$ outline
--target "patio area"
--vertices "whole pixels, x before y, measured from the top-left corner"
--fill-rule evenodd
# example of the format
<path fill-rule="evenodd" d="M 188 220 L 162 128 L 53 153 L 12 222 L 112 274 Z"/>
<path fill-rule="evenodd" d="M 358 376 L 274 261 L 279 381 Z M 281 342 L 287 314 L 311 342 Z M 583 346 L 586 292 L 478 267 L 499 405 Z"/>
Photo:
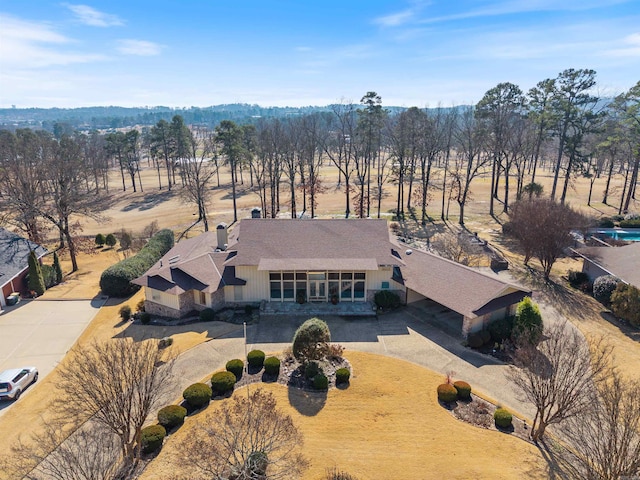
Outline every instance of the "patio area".
<path fill-rule="evenodd" d="M 306 302 L 302 304 L 294 302 L 273 302 L 261 301 L 260 314 L 262 316 L 282 315 L 303 316 L 376 316 L 376 310 L 375 305 L 371 302 L 340 302 L 335 305 L 329 302 Z"/>

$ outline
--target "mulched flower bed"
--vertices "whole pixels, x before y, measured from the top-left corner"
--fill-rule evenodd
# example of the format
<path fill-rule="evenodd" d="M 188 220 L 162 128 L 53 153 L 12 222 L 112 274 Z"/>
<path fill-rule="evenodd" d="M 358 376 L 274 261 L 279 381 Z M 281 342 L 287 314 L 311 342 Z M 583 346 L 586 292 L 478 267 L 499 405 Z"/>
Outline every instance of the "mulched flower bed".
<path fill-rule="evenodd" d="M 235 385 L 236 388 L 251 384 L 262 382 L 272 383 L 277 382 L 286 386 L 307 390 L 316 391 L 313 387 L 312 380 L 305 378 L 303 366 L 289 353 L 285 353 L 277 356 L 281 360 L 280 372 L 277 378 L 274 376 L 266 374 L 263 369 L 257 371 L 253 370 L 249 366 L 249 371 L 244 373 L 242 377 Z M 318 362 L 324 374 L 329 379 L 329 389 L 335 388 L 335 383 L 336 371 L 341 368 L 346 368 L 352 371 L 350 363 L 344 357 L 329 357 Z"/>
<path fill-rule="evenodd" d="M 451 404 L 443 405 L 446 408 L 458 419 L 481 428 L 498 431 L 513 435 L 526 441 L 531 442 L 530 435 L 530 427 L 522 420 L 513 416 L 512 427 L 508 429 L 496 427 L 493 417 L 494 412 L 499 407 L 473 394 L 470 401 L 465 401 L 459 400 Z"/>

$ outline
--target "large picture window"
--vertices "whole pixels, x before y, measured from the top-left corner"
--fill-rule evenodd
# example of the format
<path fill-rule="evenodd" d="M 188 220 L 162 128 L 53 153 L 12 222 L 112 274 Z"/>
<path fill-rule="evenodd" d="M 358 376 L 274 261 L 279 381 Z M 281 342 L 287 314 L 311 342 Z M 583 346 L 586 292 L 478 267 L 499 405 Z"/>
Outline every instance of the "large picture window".
<path fill-rule="evenodd" d="M 327 301 L 337 296 L 340 301 L 363 301 L 366 296 L 366 277 L 365 272 L 342 271 L 316 272 L 301 272 L 286 271 L 282 272 L 269 272 L 270 300 L 275 301 L 293 301 L 302 298 L 308 301 Z"/>

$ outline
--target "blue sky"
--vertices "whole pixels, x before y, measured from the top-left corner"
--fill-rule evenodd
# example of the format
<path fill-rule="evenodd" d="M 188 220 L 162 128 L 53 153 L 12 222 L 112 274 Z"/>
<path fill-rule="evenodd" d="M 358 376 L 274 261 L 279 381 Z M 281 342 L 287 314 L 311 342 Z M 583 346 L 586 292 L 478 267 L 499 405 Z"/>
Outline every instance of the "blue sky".
<path fill-rule="evenodd" d="M 38 0 L 0 0 L 0 107 L 72 107 L 102 105 L 190 107 L 240 102 L 282 106 L 324 105 L 345 100 L 357 102 L 369 90 L 381 94 L 384 105 L 427 106 L 476 103 L 486 91 L 504 80 L 518 84 L 525 91 L 541 80 L 553 77 L 566 68 L 592 68 L 598 72 L 598 94 L 611 95 L 628 89 L 640 79 L 640 0 L 551 0 L 313 1 L 230 0 L 172 1 L 153 0 L 57 2 Z"/>

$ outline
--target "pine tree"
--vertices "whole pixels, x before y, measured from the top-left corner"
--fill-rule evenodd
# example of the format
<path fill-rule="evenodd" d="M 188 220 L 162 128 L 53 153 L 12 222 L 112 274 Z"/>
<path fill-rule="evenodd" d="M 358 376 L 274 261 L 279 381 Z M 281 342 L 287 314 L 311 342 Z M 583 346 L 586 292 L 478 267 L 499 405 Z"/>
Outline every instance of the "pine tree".
<path fill-rule="evenodd" d="M 63 274 L 59 259 L 57 252 L 54 252 L 53 259 L 53 265 L 52 265 L 55 272 L 55 278 L 56 284 L 58 284 L 62 282 L 63 278 Z"/>
<path fill-rule="evenodd" d="M 29 268 L 29 275 L 28 286 L 29 290 L 35 292 L 39 296 L 43 294 L 46 290 L 42 270 L 39 262 L 34 251 L 31 249 L 29 256 L 28 262 Z"/>

